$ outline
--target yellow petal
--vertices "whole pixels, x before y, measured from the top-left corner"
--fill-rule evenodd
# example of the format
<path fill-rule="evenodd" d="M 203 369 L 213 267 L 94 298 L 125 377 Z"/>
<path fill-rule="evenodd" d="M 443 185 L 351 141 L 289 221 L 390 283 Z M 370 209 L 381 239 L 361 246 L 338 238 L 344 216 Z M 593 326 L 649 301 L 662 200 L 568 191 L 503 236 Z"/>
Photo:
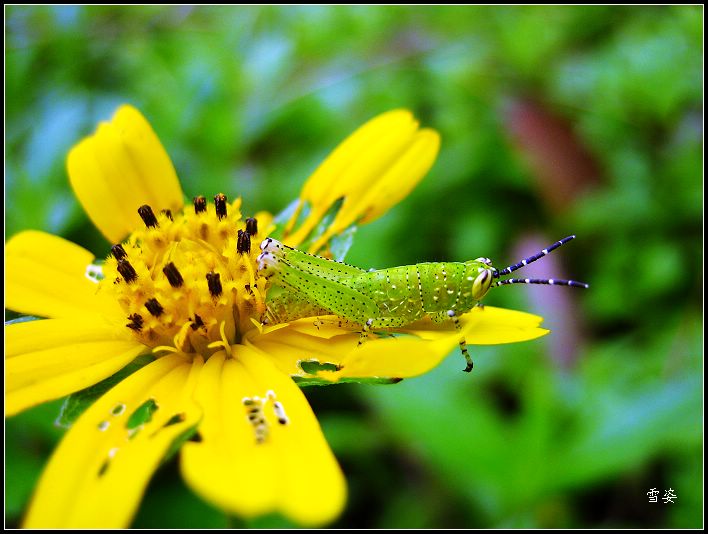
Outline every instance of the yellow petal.
<path fill-rule="evenodd" d="M 212 356 L 205 365 L 196 394 L 197 402 L 204 408 L 205 418 L 200 427 L 201 442 L 190 442 L 183 446 L 181 468 L 187 483 L 204 498 L 239 516 L 250 517 L 271 512 L 279 512 L 295 521 L 307 525 L 320 525 L 332 520 L 342 511 L 346 496 L 345 481 L 336 461 L 306 400 L 298 387 L 272 364 L 267 356 L 251 348 L 240 345 L 232 348 L 234 358 L 225 360 L 222 353 Z M 248 420 L 243 397 L 265 397 L 269 389 L 274 393 L 286 412 L 289 422 L 284 425 L 278 424 L 271 401 L 264 405 L 263 412 L 267 422 L 267 434 L 262 442 L 257 441 L 256 426 Z"/>
<path fill-rule="evenodd" d="M 347 197 L 332 223 L 319 239 L 310 247 L 310 251 L 316 251 L 322 248 L 331 237 L 342 232 L 355 222 L 366 224 L 376 219 L 385 213 L 391 207 L 406 197 L 425 175 L 432 166 L 436 158 L 440 145 L 439 134 L 433 130 L 425 129 L 418 132 L 411 140 L 409 145 L 380 177 L 377 181 L 370 184 L 370 189 L 363 191 L 361 195 Z"/>
<path fill-rule="evenodd" d="M 74 424 L 53 454 L 40 480 L 23 526 L 27 528 L 123 528 L 128 527 L 152 474 L 175 439 L 198 422 L 201 413 L 192 400 L 195 379 L 202 365 L 200 358 L 191 365 L 184 355 L 173 354 L 159 359 L 122 381 L 91 406 Z M 150 420 L 141 427 L 127 428 L 130 417 L 139 407 L 152 399 L 157 407 Z"/>
<path fill-rule="evenodd" d="M 405 151 L 399 155 L 387 171 L 359 200 L 358 205 L 352 205 L 348 208 L 359 214 L 365 214 L 360 224 L 369 223 L 382 215 L 391 207 L 407 196 L 433 165 L 440 147 L 440 136 L 436 131 L 429 129 L 424 129 L 417 132 L 410 142 Z M 336 225 L 339 219 L 353 218 L 343 209 L 332 224 Z M 340 228 L 346 228 L 340 222 Z"/>
<path fill-rule="evenodd" d="M 360 336 L 358 332 L 353 332 L 328 324 L 315 327 L 311 318 L 299 320 L 263 335 L 257 335 L 257 330 L 252 330 L 245 335 L 245 343 L 268 355 L 283 373 L 293 376 L 309 376 L 300 366 L 300 362 L 311 360 L 338 365 L 346 355 L 356 347 Z"/>
<path fill-rule="evenodd" d="M 471 313 L 465 314 L 462 319 L 463 327 L 467 329 L 466 339 L 468 344 L 479 345 L 505 344 L 532 340 L 547 334 L 550 331 L 539 327 L 544 318 L 529 313 L 488 306 L 473 309 Z"/>
<path fill-rule="evenodd" d="M 121 312 L 115 301 L 98 292 L 98 284 L 87 276 L 87 269 L 94 259 L 93 255 L 81 247 L 59 237 L 39 231 L 26 231 L 13 236 L 5 245 L 6 271 L 6 307 L 21 313 L 52 318 L 71 317 L 100 314 L 119 317 Z"/>
<path fill-rule="evenodd" d="M 289 423 L 285 425 L 272 424 L 273 440 L 281 463 L 279 501 L 279 511 L 293 520 L 306 525 L 316 525 L 328 522 L 336 518 L 342 510 L 346 499 L 346 482 L 339 466 L 327 443 L 317 420 L 302 392 L 291 379 L 277 370 L 265 355 L 240 346 L 240 352 L 236 355 L 254 378 L 261 381 L 262 387 L 269 385 L 287 412 Z"/>
<path fill-rule="evenodd" d="M 338 371 L 319 371 L 316 377 L 334 381 L 343 378 L 406 378 L 423 374 L 436 366 L 457 347 L 461 337 L 466 340 L 474 357 L 474 345 L 501 344 L 531 340 L 547 334 L 548 330 L 539 327 L 543 318 L 527 313 L 486 306 L 474 309 L 460 317 L 462 329 L 458 333 L 453 327 L 452 321 L 436 324 L 428 320 L 418 322 L 396 331 L 407 335 L 396 337 L 377 337 L 371 334 L 365 343 L 358 347 L 359 334 L 330 326 L 314 327 L 312 318 L 298 321 L 270 333 L 246 335 L 246 341 L 261 350 L 267 351 L 281 370 L 295 376 L 308 376 L 299 365 L 302 360 L 310 360 L 337 365 Z"/>
<path fill-rule="evenodd" d="M 408 194 L 423 177 L 432 165 L 439 149 L 439 135 L 435 131 L 427 129 L 419 130 L 418 123 L 408 110 L 394 110 L 378 116 L 361 127 L 337 147 L 308 180 L 302 189 L 298 211 L 286 228 L 286 233 L 290 232 L 300 210 L 306 202 L 311 206 L 311 211 L 298 229 L 284 238 L 287 244 L 294 246 L 302 242 L 337 200 L 343 199 L 343 203 L 337 216 L 327 231 L 309 250 L 314 251 L 322 247 L 331 236 L 342 231 L 359 220 L 370 222 L 381 215 Z"/>
<path fill-rule="evenodd" d="M 79 201 L 94 224 L 110 242 L 116 243 L 143 224 L 136 209 L 148 203 L 156 214 L 165 209 L 177 211 L 183 207 L 183 194 L 175 171 L 170 159 L 150 125 L 140 112 L 130 105 L 123 105 L 117 110 L 111 122 L 102 122 L 94 134 L 84 139 L 71 150 L 68 156 L 67 165 L 70 182 Z"/>
<path fill-rule="evenodd" d="M 92 385 L 112 375 L 130 362 L 138 355 L 146 351 L 146 347 L 138 343 L 127 333 L 127 329 L 117 329 L 112 325 L 99 320 L 49 319 L 10 324 L 5 327 L 6 343 L 6 391 L 5 404 L 6 416 L 11 416 L 31 406 L 64 396 Z"/>
<path fill-rule="evenodd" d="M 257 391 L 257 386 L 250 383 L 250 378 L 241 364 L 231 360 L 225 361 L 223 352 L 211 355 L 200 374 L 194 400 L 204 409 L 204 418 L 199 427 L 200 442 L 185 443 L 181 455 L 181 468 L 185 481 L 197 493 L 210 502 L 239 516 L 254 516 L 268 512 L 275 507 L 276 466 L 270 459 L 269 450 L 255 447 L 254 431 L 247 421 L 242 399 L 248 395 L 264 395 L 266 391 Z"/>

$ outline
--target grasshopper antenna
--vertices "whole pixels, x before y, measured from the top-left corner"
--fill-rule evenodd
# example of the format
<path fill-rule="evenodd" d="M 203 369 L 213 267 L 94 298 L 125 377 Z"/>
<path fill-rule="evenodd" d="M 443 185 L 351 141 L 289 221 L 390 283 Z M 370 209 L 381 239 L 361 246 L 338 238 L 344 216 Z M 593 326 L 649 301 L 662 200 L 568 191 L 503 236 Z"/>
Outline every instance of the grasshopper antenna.
<path fill-rule="evenodd" d="M 557 279 L 533 279 L 525 278 L 527 279 L 512 278 L 498 281 L 493 284 L 495 287 L 512 284 L 535 284 L 556 285 L 563 286 L 578 287 L 587 289 L 590 286 L 586 283 L 571 280 Z"/>
<path fill-rule="evenodd" d="M 496 278 L 509 274 L 525 266 L 538 260 L 576 237 L 575 235 L 571 235 L 558 241 L 539 252 L 501 270 L 494 273 L 493 277 Z M 588 284 L 571 280 L 553 279 L 531 279 L 512 278 L 498 281 L 492 285 L 497 286 L 512 284 L 535 284 L 556 285 L 585 288 L 589 288 Z"/>

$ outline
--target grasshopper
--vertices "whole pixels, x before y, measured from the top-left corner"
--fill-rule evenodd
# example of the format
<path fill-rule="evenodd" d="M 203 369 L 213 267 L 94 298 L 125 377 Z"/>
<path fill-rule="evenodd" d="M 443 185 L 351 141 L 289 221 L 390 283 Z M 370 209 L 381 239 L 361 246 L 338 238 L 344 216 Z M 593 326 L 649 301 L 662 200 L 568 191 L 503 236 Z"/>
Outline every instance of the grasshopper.
<path fill-rule="evenodd" d="M 501 278 L 543 257 L 576 237 L 571 235 L 533 255 L 498 271 L 489 259 L 483 257 L 464 262 L 423 263 L 369 271 L 292 248 L 272 238 L 266 238 L 261 244 L 261 253 L 258 257 L 258 267 L 271 282 L 285 290 L 268 301 L 265 322 L 286 322 L 319 315 L 335 315 L 343 322 L 361 327 L 360 345 L 365 341 L 371 329 L 386 329 L 402 327 L 428 316 L 433 322 L 452 321 L 457 331 L 461 330 L 458 315 L 469 311 L 476 306 L 481 306 L 481 301 L 491 287 L 513 284 L 544 284 L 588 288 L 588 284 L 571 280 Z M 473 363 L 463 337 L 459 342 L 461 351 L 467 362 L 466 372 L 472 371 Z"/>

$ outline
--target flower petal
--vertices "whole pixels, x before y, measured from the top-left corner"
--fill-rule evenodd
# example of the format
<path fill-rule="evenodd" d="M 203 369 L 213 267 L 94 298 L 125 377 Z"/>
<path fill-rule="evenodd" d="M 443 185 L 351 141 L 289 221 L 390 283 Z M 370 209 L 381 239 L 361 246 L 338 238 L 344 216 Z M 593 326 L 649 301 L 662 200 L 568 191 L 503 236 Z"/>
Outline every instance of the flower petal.
<path fill-rule="evenodd" d="M 381 215 L 410 192 L 430 169 L 438 152 L 440 141 L 438 132 L 428 129 L 418 130 L 418 123 L 408 110 L 395 110 L 380 115 L 365 124 L 339 145 L 306 182 L 300 196 L 300 205 L 287 227 L 285 241 L 289 245 L 295 246 L 302 242 L 337 200 L 343 199 L 343 204 L 329 228 L 310 248 L 310 252 L 316 252 L 334 235 L 341 232 L 359 220 L 370 222 Z M 301 208 L 307 203 L 311 206 L 311 211 L 298 229 L 288 236 Z"/>
<path fill-rule="evenodd" d="M 72 319 L 49 319 L 10 324 L 6 326 L 6 391 L 5 404 L 6 416 L 11 416 L 31 406 L 69 394 L 92 385 L 114 374 L 147 349 L 127 334 L 122 338 L 122 331 L 98 319 L 77 321 Z"/>
<path fill-rule="evenodd" d="M 159 359 L 131 375 L 104 395 L 82 415 L 64 437 L 52 456 L 40 480 L 23 526 L 27 528 L 124 528 L 128 526 L 151 476 L 173 441 L 198 422 L 201 413 L 191 400 L 197 374 L 202 365 L 201 358 L 191 364 L 184 355 L 174 354 Z M 143 424 L 135 422 L 136 411 L 152 405 L 153 409 Z"/>
<path fill-rule="evenodd" d="M 24 231 L 12 237 L 5 245 L 6 271 L 6 308 L 25 314 L 56 318 L 102 314 L 116 317 L 120 316 L 120 309 L 114 300 L 98 293 L 98 284 L 87 276 L 87 268 L 95 260 L 92 254 L 81 247 L 59 237 L 39 231 Z"/>
<path fill-rule="evenodd" d="M 524 312 L 488 306 L 481 308 L 476 308 L 462 317 L 463 327 L 466 331 L 466 340 L 468 344 L 477 345 L 505 344 L 531 340 L 547 335 L 550 331 L 539 326 L 544 321 L 542 317 Z"/>
<path fill-rule="evenodd" d="M 197 389 L 197 400 L 204 408 L 205 418 L 199 429 L 202 441 L 186 443 L 182 451 L 182 472 L 189 485 L 206 499 L 240 516 L 250 517 L 270 512 L 277 511 L 302 524 L 317 525 L 333 520 L 342 510 L 346 496 L 346 485 L 340 469 L 305 398 L 297 386 L 271 363 L 266 355 L 246 346 L 233 346 L 233 358 L 224 360 L 223 354 L 213 355 L 206 364 Z M 267 422 L 267 434 L 262 443 L 256 440 L 256 427 L 248 420 L 243 398 L 265 397 L 269 390 L 274 392 L 287 414 L 289 423 L 278 424 L 272 405 L 264 404 L 263 413 Z"/>
<path fill-rule="evenodd" d="M 277 334 L 246 335 L 247 342 L 268 353 L 276 362 L 281 370 L 295 376 L 308 376 L 300 366 L 300 362 L 308 360 L 332 364 L 338 367 L 337 371 L 319 371 L 316 377 L 334 381 L 344 378 L 405 378 L 420 375 L 436 366 L 457 347 L 460 339 L 464 337 L 468 345 L 502 344 L 531 340 L 547 334 L 548 330 L 538 327 L 543 318 L 527 313 L 486 306 L 475 308 L 460 317 L 462 328 L 461 333 L 454 330 L 450 322 L 436 324 L 428 320 L 415 323 L 405 328 L 396 330 L 398 338 L 385 337 L 377 338 L 371 335 L 366 343 L 357 347 L 360 335 L 330 326 L 314 327 L 312 319 L 302 319 L 277 330 Z"/>
<path fill-rule="evenodd" d="M 313 319 L 301 319 L 266 334 L 256 335 L 256 330 L 251 331 L 245 335 L 245 343 L 254 347 L 267 354 L 283 373 L 293 376 L 308 376 L 299 364 L 304 361 L 314 361 L 336 365 L 340 364 L 343 358 L 356 347 L 360 336 L 358 332 L 353 332 L 327 324 L 317 327 L 313 326 Z"/>
<path fill-rule="evenodd" d="M 140 112 L 132 106 L 123 105 L 117 111 L 110 122 L 102 122 L 95 133 L 78 143 L 69 153 L 67 163 L 70 182 L 79 201 L 94 224 L 110 242 L 117 243 L 132 231 L 143 224 L 136 209 L 148 203 L 156 214 L 162 209 L 179 210 L 183 207 L 183 194 L 175 171 L 170 159 L 150 125 Z"/>
<path fill-rule="evenodd" d="M 242 516 L 254 516 L 272 510 L 275 505 L 276 467 L 270 460 L 269 450 L 255 447 L 253 428 L 248 424 L 242 398 L 247 395 L 263 395 L 265 391 L 256 392 L 257 388 L 241 364 L 230 359 L 226 361 L 223 352 L 212 355 L 207 361 L 200 375 L 194 400 L 203 408 L 205 416 L 199 428 L 200 442 L 184 443 L 181 454 L 181 470 L 188 485 L 204 498 L 220 507 Z"/>
<path fill-rule="evenodd" d="M 321 249 L 331 237 L 342 232 L 355 222 L 366 224 L 378 218 L 410 193 L 433 165 L 439 150 L 440 142 L 439 134 L 433 130 L 425 129 L 417 132 L 404 151 L 398 155 L 376 182 L 369 184 L 370 188 L 359 195 L 346 198 L 334 221 L 310 248 L 313 252 Z"/>

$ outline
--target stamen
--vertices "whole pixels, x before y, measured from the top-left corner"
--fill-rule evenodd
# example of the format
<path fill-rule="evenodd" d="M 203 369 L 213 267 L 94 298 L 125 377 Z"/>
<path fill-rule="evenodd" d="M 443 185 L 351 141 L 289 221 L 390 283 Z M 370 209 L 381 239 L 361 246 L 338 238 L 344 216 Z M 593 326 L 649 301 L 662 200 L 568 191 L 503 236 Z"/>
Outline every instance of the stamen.
<path fill-rule="evenodd" d="M 192 348 L 189 339 L 189 331 L 192 324 L 191 320 L 187 320 L 189 321 L 185 321 L 173 338 L 173 342 L 174 346 L 177 350 L 176 352 L 190 352 Z"/>
<path fill-rule="evenodd" d="M 174 288 L 178 288 L 182 286 L 184 281 L 179 271 L 172 261 L 164 268 L 163 267 L 163 272 L 166 276 L 170 284 Z"/>
<path fill-rule="evenodd" d="M 175 346 L 164 345 L 160 345 L 153 348 L 152 351 L 153 354 L 157 354 L 161 352 L 176 353 L 178 353 L 182 351 Z"/>
<path fill-rule="evenodd" d="M 237 247 L 237 251 L 241 254 L 246 253 L 250 253 L 251 244 L 250 240 L 250 236 L 247 231 L 239 230 L 238 232 Z"/>
<path fill-rule="evenodd" d="M 137 332 L 141 331 L 143 326 L 143 319 L 141 315 L 134 313 L 127 317 L 131 322 L 126 325 L 129 328 Z"/>
<path fill-rule="evenodd" d="M 117 244 L 112 246 L 111 251 L 112 254 L 116 260 L 120 260 L 126 258 L 127 254 L 121 244 Z"/>
<path fill-rule="evenodd" d="M 156 298 L 152 298 L 145 302 L 145 306 L 148 310 L 154 317 L 158 317 L 162 314 L 164 310 L 162 306 Z"/>
<path fill-rule="evenodd" d="M 155 228 L 159 226 L 155 215 L 152 209 L 149 205 L 144 205 L 138 208 L 138 213 L 145 224 L 147 228 Z"/>
<path fill-rule="evenodd" d="M 202 319 L 199 315 L 195 313 L 194 318 L 194 319 L 191 324 L 191 328 L 195 331 L 199 328 L 205 325 Z"/>
<path fill-rule="evenodd" d="M 247 219 L 246 218 L 245 224 L 246 222 L 246 232 L 251 236 L 255 236 L 257 235 L 257 231 L 258 225 L 257 219 L 251 217 Z"/>
<path fill-rule="evenodd" d="M 214 196 L 214 201 L 216 213 L 219 220 L 220 220 L 227 216 L 227 197 L 222 192 Z"/>
<path fill-rule="evenodd" d="M 137 273 L 128 260 L 122 259 L 118 261 L 117 269 L 127 283 L 134 282 L 137 278 Z"/>
<path fill-rule="evenodd" d="M 206 347 L 211 348 L 215 348 L 220 346 L 224 348 L 224 349 L 227 354 L 231 353 L 231 345 L 225 334 L 225 329 L 226 325 L 225 321 L 222 321 L 219 328 L 221 338 L 219 341 L 215 341 L 211 343 Z"/>
<path fill-rule="evenodd" d="M 153 202 L 135 208 L 143 223 L 124 242 L 112 245 L 110 256 L 104 265 L 92 264 L 87 268 L 87 276 L 115 294 L 123 310 L 124 324 L 139 341 L 151 349 L 156 358 L 176 351 L 208 358 L 222 349 L 228 357 L 233 357 L 233 346 L 245 332 L 258 326 L 253 318 L 265 314 L 265 277 L 255 271 L 255 253 L 251 259 L 251 234 L 246 230 L 257 231 L 257 219 L 241 219 L 238 201 L 230 205 L 225 193 L 214 194 L 214 208 L 208 206 L 209 197 L 198 196 L 194 198 L 195 215 L 191 213 L 191 207 L 186 207 L 187 213 L 164 210 Z M 268 422 L 277 425 L 269 406 L 266 412 Z M 100 281 L 101 268 L 106 278 Z"/>
<path fill-rule="evenodd" d="M 215 272 L 210 272 L 206 274 L 208 285 L 209 291 L 212 297 L 217 298 L 222 294 L 222 287 L 220 279 L 220 274 Z"/>
<path fill-rule="evenodd" d="M 206 212 L 207 206 L 206 200 L 205 197 L 200 195 L 193 198 L 193 202 L 196 215 L 197 214 L 204 212 Z"/>

